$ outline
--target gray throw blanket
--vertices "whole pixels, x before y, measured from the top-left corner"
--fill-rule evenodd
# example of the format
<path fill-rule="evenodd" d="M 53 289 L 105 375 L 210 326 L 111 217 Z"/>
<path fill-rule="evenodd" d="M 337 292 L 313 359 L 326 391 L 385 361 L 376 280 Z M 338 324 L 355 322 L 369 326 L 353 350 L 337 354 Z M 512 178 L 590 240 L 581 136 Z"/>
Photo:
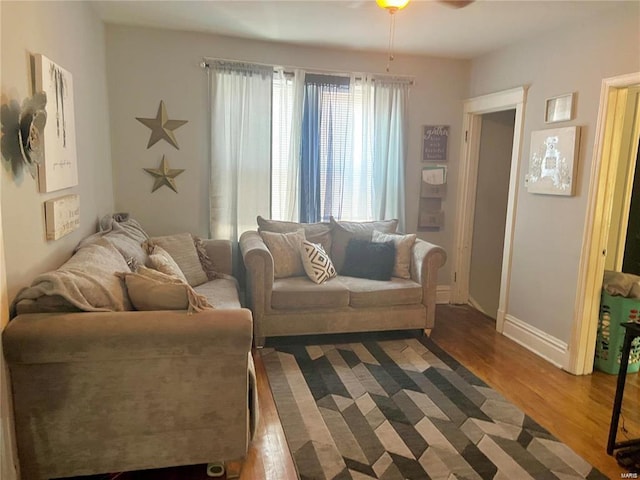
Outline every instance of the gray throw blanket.
<path fill-rule="evenodd" d="M 44 296 L 59 296 L 70 304 L 84 311 L 119 311 L 132 309 L 123 279 L 115 274 L 134 270 L 137 265 L 144 265 L 147 255 L 141 244 L 149 238 L 140 224 L 125 213 L 104 216 L 100 221 L 100 231 L 84 239 L 76 246 L 73 256 L 64 264 L 56 270 L 38 275 L 30 286 L 19 291 L 10 308 L 11 319 L 16 315 L 16 304 L 23 299 L 34 300 Z"/>
<path fill-rule="evenodd" d="M 63 298 L 71 304 L 84 311 L 119 311 L 132 309 L 123 280 L 115 274 L 119 272 L 130 271 L 127 263 L 115 247 L 103 238 L 81 248 L 64 264 L 56 270 L 44 273 L 37 276 L 30 287 L 22 289 L 15 298 L 11 309 L 15 312 L 15 304 L 24 299 L 36 300 L 40 297 L 57 295 Z"/>

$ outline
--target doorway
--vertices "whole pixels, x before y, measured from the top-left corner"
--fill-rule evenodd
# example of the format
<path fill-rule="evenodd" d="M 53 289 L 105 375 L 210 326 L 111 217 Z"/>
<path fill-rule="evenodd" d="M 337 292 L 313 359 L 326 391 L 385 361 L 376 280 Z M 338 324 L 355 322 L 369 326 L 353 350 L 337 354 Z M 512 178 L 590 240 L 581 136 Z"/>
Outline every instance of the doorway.
<path fill-rule="evenodd" d="M 507 209 L 515 119 L 515 108 L 481 115 L 481 125 L 474 215 L 469 278 L 469 303 L 476 309 L 495 320 L 498 313 Z"/>
<path fill-rule="evenodd" d="M 513 89 L 473 98 L 464 102 L 463 123 L 464 132 L 460 165 L 457 202 L 455 244 L 453 261 L 454 267 L 454 279 L 451 294 L 451 304 L 467 304 L 470 300 L 470 287 L 476 195 L 478 188 L 478 179 L 482 124 L 483 115 L 499 112 L 510 111 L 513 116 L 513 128 L 512 143 L 509 161 L 508 189 L 506 207 L 506 214 L 502 216 L 504 220 L 504 231 L 501 254 L 501 262 L 499 290 L 496 314 L 496 330 L 502 334 L 507 309 L 512 257 L 512 249 L 517 195 L 524 110 L 527 90 L 525 86 Z"/>
<path fill-rule="evenodd" d="M 611 227 L 617 225 L 613 214 L 619 167 L 630 167 L 620 163 L 620 152 L 623 146 L 622 135 L 629 89 L 640 86 L 640 72 L 604 79 L 602 83 L 593 159 L 588 194 L 588 207 L 580 261 L 580 267 L 569 354 L 570 352 L 568 371 L 575 374 L 590 374 L 593 370 L 593 366 L 602 283 L 608 252 Z M 614 210 L 619 215 L 619 209 Z M 615 247 L 619 253 L 619 247 Z"/>
<path fill-rule="evenodd" d="M 622 271 L 635 274 L 640 276 L 640 159 L 640 138 L 636 147 L 636 156 L 632 192 L 627 224 L 627 229 L 623 256 Z"/>
<path fill-rule="evenodd" d="M 616 93 L 615 115 L 616 131 L 614 142 L 618 145 L 611 150 L 611 155 L 616 155 L 618 159 L 615 177 L 615 185 L 611 208 L 611 219 L 606 250 L 605 269 L 615 271 L 620 271 L 640 275 L 640 165 L 637 161 L 639 139 L 640 135 L 640 86 L 620 88 Z"/>

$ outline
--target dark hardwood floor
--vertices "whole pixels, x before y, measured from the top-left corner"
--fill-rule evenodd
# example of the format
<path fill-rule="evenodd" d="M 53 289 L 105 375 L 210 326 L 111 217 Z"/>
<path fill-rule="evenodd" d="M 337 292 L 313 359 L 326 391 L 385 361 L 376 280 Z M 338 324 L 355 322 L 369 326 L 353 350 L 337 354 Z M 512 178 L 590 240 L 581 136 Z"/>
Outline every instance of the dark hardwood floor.
<path fill-rule="evenodd" d="M 494 321 L 468 306 L 438 305 L 436 325 L 432 333 L 432 339 L 457 360 L 516 405 L 586 460 L 612 479 L 621 478 L 621 473 L 628 473 L 605 451 L 617 376 L 599 372 L 586 376 L 574 376 L 557 368 L 514 342 L 496 332 Z M 242 468 L 240 480 L 285 480 L 297 478 L 294 466 L 271 394 L 263 364 L 259 354 L 254 353 L 260 399 L 260 421 L 257 434 Z M 207 480 L 204 465 L 89 477 L 93 479 L 198 480 Z M 640 437 L 640 412 L 637 407 L 640 384 L 637 374 L 629 374 L 622 411 L 626 433 L 621 431 L 619 439 Z"/>

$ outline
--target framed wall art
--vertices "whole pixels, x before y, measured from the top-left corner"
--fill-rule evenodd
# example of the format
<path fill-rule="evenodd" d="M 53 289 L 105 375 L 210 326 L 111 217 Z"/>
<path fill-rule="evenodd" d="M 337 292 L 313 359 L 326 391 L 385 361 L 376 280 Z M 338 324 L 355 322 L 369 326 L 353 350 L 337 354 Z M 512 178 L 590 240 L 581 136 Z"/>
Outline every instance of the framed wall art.
<path fill-rule="evenodd" d="M 573 114 L 573 100 L 574 94 L 572 93 L 561 95 L 547 99 L 545 105 L 545 123 L 552 123 L 572 120 Z"/>
<path fill-rule="evenodd" d="M 80 219 L 79 195 L 72 194 L 45 201 L 45 213 L 46 235 L 47 240 L 56 240 L 74 231 L 79 227 Z"/>
<path fill-rule="evenodd" d="M 422 162 L 443 162 L 447 161 L 449 129 L 449 125 L 425 125 L 423 128 L 422 153 Z"/>
<path fill-rule="evenodd" d="M 532 131 L 530 148 L 529 167 L 525 182 L 529 193 L 568 196 L 574 195 L 575 189 L 574 177 L 576 172 L 580 135 L 580 128 L 576 126 L 569 127 Z"/>
<path fill-rule="evenodd" d="M 47 98 L 46 106 L 47 120 L 44 128 L 43 161 L 38 167 L 39 187 L 40 192 L 50 192 L 78 185 L 73 87 L 72 74 L 43 55 L 38 54 L 34 56 L 35 62 L 35 82 L 36 92 L 45 91 Z"/>

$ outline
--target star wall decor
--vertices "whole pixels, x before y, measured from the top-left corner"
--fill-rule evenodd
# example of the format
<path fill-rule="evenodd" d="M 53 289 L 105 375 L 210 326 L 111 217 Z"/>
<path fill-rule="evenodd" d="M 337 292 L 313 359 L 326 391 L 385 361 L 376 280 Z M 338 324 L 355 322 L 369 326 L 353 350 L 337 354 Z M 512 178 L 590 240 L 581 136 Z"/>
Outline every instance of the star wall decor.
<path fill-rule="evenodd" d="M 156 117 L 154 118 L 146 118 L 136 117 L 136 119 L 146 126 L 151 129 L 151 135 L 147 147 L 148 148 L 163 139 L 165 140 L 177 149 L 179 149 L 176 139 L 173 132 L 175 130 L 189 121 L 183 120 L 169 120 L 164 102 L 161 99 Z"/>
<path fill-rule="evenodd" d="M 154 184 L 152 189 L 152 193 L 162 186 L 166 186 L 170 188 L 175 192 L 178 193 L 177 187 L 175 181 L 175 177 L 184 172 L 184 169 L 170 169 L 167 161 L 164 155 L 163 156 L 159 168 L 155 169 L 148 168 L 144 168 L 144 170 L 155 178 Z"/>

